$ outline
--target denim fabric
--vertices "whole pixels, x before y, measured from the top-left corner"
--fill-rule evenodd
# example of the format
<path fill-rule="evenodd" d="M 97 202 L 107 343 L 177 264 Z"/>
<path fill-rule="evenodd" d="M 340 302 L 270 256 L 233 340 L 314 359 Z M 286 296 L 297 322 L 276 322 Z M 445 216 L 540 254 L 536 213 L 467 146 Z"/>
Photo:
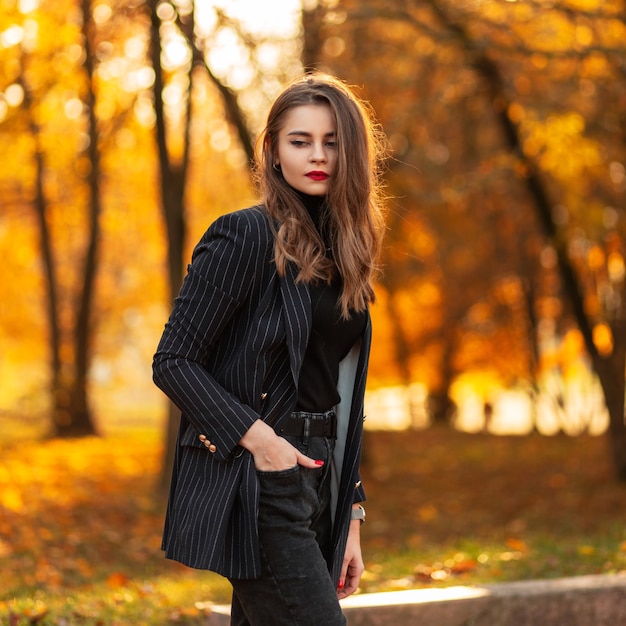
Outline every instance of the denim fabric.
<path fill-rule="evenodd" d="M 345 626 L 346 620 L 342 613 L 328 569 L 331 534 L 330 499 L 330 462 L 334 446 L 334 439 L 313 437 L 306 440 L 296 436 L 285 436 L 287 440 L 308 456 L 325 462 L 321 469 L 310 469 L 299 466 L 279 472 L 257 472 L 261 490 L 258 522 L 262 564 L 262 576 L 253 580 L 231 579 L 233 590 L 231 626 Z"/>

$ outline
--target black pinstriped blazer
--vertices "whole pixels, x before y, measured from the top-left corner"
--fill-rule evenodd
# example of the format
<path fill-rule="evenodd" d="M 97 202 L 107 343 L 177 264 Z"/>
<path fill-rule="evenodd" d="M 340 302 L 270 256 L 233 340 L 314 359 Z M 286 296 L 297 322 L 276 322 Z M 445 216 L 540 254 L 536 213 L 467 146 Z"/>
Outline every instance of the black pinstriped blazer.
<path fill-rule="evenodd" d="M 187 274 L 158 347 L 153 364 L 154 381 L 181 410 L 182 414 L 163 538 L 166 556 L 195 568 L 212 570 L 230 578 L 253 578 L 260 575 L 259 550 L 257 530 L 258 486 L 252 455 L 237 444 L 248 429 L 259 417 L 275 428 L 295 408 L 298 376 L 311 328 L 311 304 L 307 285 L 295 282 L 295 267 L 290 267 L 286 277 L 279 277 L 273 259 L 273 237 L 263 207 L 254 207 L 225 215 L 214 222 L 195 248 Z M 362 433 L 364 391 L 371 332 L 369 316 L 365 335 L 340 366 L 339 436 L 333 466 L 334 556 L 330 573 L 338 581 L 347 538 L 351 505 L 365 499 L 358 470 Z M 210 443 L 208 448 L 198 438 L 203 433 Z"/>

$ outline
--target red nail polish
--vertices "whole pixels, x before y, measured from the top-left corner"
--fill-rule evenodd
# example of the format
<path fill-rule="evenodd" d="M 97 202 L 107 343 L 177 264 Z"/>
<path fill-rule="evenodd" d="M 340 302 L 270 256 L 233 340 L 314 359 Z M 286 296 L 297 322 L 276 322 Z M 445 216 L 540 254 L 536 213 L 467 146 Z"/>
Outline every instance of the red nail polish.
<path fill-rule="evenodd" d="M 324 461 L 322 460 L 316 460 L 315 463 L 317 466 L 321 466 L 324 465 Z"/>
<path fill-rule="evenodd" d="M 341 589 L 343 589 L 344 585 L 344 581 L 342 580 L 340 580 L 338 584 L 338 588 Z"/>

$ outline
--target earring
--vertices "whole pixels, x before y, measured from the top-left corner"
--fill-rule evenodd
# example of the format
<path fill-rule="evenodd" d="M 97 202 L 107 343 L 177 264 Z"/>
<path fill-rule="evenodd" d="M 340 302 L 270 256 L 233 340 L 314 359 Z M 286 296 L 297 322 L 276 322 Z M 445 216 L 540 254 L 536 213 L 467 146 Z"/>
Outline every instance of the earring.
<path fill-rule="evenodd" d="M 274 162 L 272 166 L 275 171 L 280 172 L 281 170 L 280 164 L 275 162 Z"/>

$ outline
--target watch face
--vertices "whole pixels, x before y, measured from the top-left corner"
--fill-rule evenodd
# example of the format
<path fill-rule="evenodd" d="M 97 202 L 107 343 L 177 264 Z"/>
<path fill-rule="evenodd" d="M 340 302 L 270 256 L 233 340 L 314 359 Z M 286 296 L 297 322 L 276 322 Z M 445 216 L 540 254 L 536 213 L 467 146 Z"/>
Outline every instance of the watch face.
<path fill-rule="evenodd" d="M 363 507 L 359 505 L 359 507 L 351 510 L 351 519 L 354 520 L 359 520 L 362 522 L 364 521 L 366 516 L 365 511 Z"/>

